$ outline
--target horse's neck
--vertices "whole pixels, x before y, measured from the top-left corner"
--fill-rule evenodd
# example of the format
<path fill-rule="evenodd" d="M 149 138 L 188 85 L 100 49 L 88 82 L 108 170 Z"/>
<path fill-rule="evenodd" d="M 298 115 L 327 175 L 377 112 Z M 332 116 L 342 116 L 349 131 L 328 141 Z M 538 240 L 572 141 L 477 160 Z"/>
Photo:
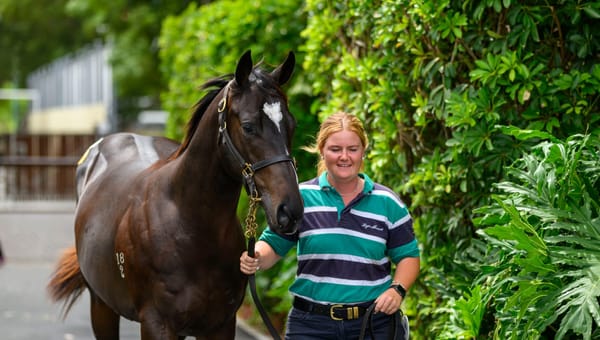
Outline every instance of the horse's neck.
<path fill-rule="evenodd" d="M 176 168 L 172 183 L 179 197 L 174 197 L 181 202 L 185 202 L 186 207 L 197 210 L 201 207 L 205 207 L 215 214 L 225 214 L 236 210 L 241 188 L 241 181 L 235 181 L 230 175 L 225 172 L 221 162 L 226 157 L 220 153 L 223 148 L 219 147 L 216 134 L 210 129 L 201 127 L 202 131 L 197 132 L 187 148 L 176 161 Z M 216 126 L 212 128 L 216 130 Z"/>

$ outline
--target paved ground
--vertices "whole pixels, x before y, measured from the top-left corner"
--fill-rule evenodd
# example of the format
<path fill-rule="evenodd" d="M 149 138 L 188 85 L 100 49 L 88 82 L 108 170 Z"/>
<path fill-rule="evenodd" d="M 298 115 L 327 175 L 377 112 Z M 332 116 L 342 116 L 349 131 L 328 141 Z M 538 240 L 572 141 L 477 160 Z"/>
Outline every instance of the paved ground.
<path fill-rule="evenodd" d="M 73 214 L 74 202 L 48 202 L 41 204 L 0 202 L 0 238 L 6 261 L 0 268 L 0 339 L 7 340 L 45 339 L 50 340 L 93 340 L 89 317 L 89 301 L 88 294 L 83 294 L 64 321 L 60 317 L 60 306 L 51 304 L 46 294 L 45 287 L 54 267 L 55 263 L 63 249 L 73 244 Z M 121 340 L 139 339 L 139 325 L 122 318 L 121 325 Z M 236 340 L 267 339 L 259 334 L 242 323 L 238 322 L 239 326 L 236 335 Z"/>

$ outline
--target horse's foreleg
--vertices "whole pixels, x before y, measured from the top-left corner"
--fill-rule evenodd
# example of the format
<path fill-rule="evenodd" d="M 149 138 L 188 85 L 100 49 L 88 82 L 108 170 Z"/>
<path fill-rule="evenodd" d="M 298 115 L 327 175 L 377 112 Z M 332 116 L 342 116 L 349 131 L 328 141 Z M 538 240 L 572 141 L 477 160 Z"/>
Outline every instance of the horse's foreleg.
<path fill-rule="evenodd" d="M 145 309 L 140 313 L 141 335 L 141 340 L 176 340 L 185 339 L 185 337 L 179 337 L 164 321 L 154 310 L 150 311 L 149 309 Z"/>
<path fill-rule="evenodd" d="M 227 323 L 224 327 L 219 330 L 203 336 L 199 336 L 194 339 L 198 340 L 202 340 L 223 339 L 231 339 L 233 340 L 235 338 L 236 328 L 236 322 L 235 317 L 232 321 Z"/>
<path fill-rule="evenodd" d="M 93 293 L 90 292 L 91 300 L 91 319 L 93 332 L 97 340 L 119 340 L 119 330 L 120 316 L 117 314 L 98 297 Z"/>

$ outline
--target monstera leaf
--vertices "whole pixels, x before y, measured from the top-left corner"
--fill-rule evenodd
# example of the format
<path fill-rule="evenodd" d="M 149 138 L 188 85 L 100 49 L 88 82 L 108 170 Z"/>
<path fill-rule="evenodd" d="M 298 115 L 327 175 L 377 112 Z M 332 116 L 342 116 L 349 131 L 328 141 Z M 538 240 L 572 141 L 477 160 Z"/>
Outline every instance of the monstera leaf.
<path fill-rule="evenodd" d="M 488 255 L 481 265 L 482 273 L 476 282 L 483 288 L 485 299 L 491 306 L 487 308 L 496 320 L 493 338 L 530 339 L 552 336 L 556 339 L 570 338 L 575 335 L 587 339 L 594 337 L 593 330 L 600 326 L 600 216 L 598 189 L 600 173 L 600 139 L 595 136 L 577 136 L 563 141 L 543 142 L 509 169 L 511 179 L 496 185 L 502 194 L 495 196 L 496 204 L 476 210 L 483 216 L 476 221 L 484 228 L 478 233 L 488 242 Z"/>

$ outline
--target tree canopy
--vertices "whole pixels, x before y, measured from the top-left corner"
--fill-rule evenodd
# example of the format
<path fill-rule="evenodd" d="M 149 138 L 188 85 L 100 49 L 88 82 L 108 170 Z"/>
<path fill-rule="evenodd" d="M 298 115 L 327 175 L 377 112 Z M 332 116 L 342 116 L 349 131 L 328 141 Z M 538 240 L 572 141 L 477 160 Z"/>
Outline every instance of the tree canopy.
<path fill-rule="evenodd" d="M 0 65 L 7 65 L 0 69 L 0 84 L 6 84 L 9 80 L 13 87 L 24 87 L 27 74 L 56 59 L 75 52 L 79 49 L 96 41 L 101 41 L 112 46 L 111 62 L 118 103 L 119 114 L 124 123 L 134 118 L 141 109 L 160 109 L 160 92 L 164 90 L 165 82 L 159 70 L 158 47 L 157 41 L 160 33 L 162 20 L 169 15 L 179 13 L 190 3 L 207 3 L 208 1 L 177 0 L 169 1 L 133 1 L 117 0 L 108 2 L 96 0 L 3 0 L 0 5 Z"/>
<path fill-rule="evenodd" d="M 81 33 L 82 20 L 72 17 L 65 12 L 65 7 L 68 0 L 3 0 L 0 4 L 0 66 L 0 86 L 11 82 L 13 87 L 25 87 L 25 79 L 29 73 L 55 59 L 63 56 L 92 41 L 95 37 Z"/>

